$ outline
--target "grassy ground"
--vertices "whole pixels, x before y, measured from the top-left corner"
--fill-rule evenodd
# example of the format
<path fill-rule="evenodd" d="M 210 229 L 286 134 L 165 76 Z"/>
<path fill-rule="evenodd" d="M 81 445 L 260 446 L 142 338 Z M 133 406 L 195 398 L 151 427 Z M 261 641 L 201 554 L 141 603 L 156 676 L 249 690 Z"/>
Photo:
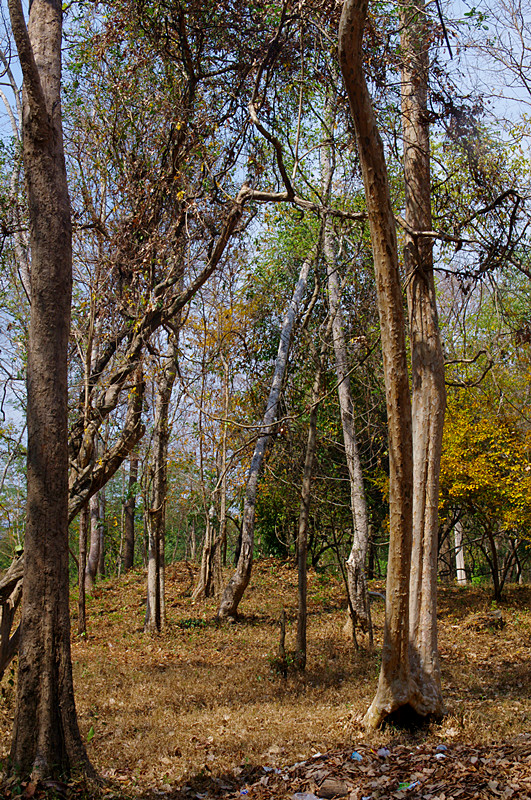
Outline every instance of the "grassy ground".
<path fill-rule="evenodd" d="M 295 631 L 296 572 L 293 567 L 271 559 L 256 563 L 252 584 L 240 606 L 242 620 L 237 624 L 214 624 L 215 603 L 193 604 L 190 598 L 192 583 L 191 567 L 183 563 L 170 566 L 167 573 L 167 627 L 164 634 L 150 639 L 142 633 L 145 596 L 145 575 L 139 572 L 101 582 L 88 602 L 88 638 L 73 636 L 72 651 L 79 721 L 93 763 L 104 776 L 140 794 L 155 790 L 164 792 L 205 776 L 219 777 L 249 774 L 256 768 L 292 764 L 333 749 L 416 742 L 422 745 L 501 742 L 527 732 L 531 726 L 531 590 L 527 587 L 508 587 L 506 603 L 499 605 L 505 625 L 499 630 L 486 623 L 480 614 L 491 609 L 489 593 L 476 588 L 440 587 L 439 600 L 440 645 L 443 687 L 449 713 L 443 722 L 413 735 L 389 729 L 367 737 L 357 721 L 372 699 L 377 681 L 384 605 L 378 599 L 373 605 L 376 639 L 375 651 L 355 650 L 341 632 L 346 616 L 343 585 L 332 575 L 309 573 L 308 665 L 304 676 L 290 671 L 286 680 L 275 672 L 281 610 L 285 607 L 288 617 L 286 648 L 293 648 Z M 8 752 L 13 710 L 13 687 L 4 676 L 0 701 L 0 762 Z"/>

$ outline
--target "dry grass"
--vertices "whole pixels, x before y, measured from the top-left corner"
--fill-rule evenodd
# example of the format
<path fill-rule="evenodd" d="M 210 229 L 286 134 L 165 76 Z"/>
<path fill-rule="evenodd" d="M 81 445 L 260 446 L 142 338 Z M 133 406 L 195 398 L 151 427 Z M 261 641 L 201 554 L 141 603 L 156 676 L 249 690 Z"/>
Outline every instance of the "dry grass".
<path fill-rule="evenodd" d="M 308 669 L 302 677 L 290 672 L 286 681 L 270 669 L 278 648 L 278 622 L 283 606 L 288 614 L 287 647 L 293 646 L 296 593 L 296 570 L 273 559 L 256 564 L 251 587 L 241 605 L 242 620 L 237 624 L 214 625 L 215 603 L 192 604 L 190 597 L 191 579 L 187 564 L 172 565 L 167 573 L 168 623 L 165 634 L 149 639 L 142 632 L 146 577 L 139 572 L 102 582 L 88 604 L 88 640 L 73 637 L 72 651 L 80 727 L 85 738 L 95 731 L 88 747 L 92 761 L 101 772 L 141 791 L 174 786 L 200 774 L 221 776 L 258 766 L 292 763 L 310 757 L 314 752 L 344 747 L 361 738 L 371 745 L 396 741 L 412 735 L 388 729 L 368 738 L 355 722 L 371 700 L 376 685 L 383 609 L 380 600 L 373 605 L 378 646 L 372 654 L 363 649 L 356 652 L 340 633 L 345 617 L 344 590 L 333 576 L 309 573 Z M 480 589 L 442 588 L 439 602 L 440 640 L 444 692 L 449 712 L 443 723 L 414 734 L 418 740 L 479 742 L 498 741 L 529 730 L 531 686 L 530 654 L 531 636 L 530 588 L 509 587 L 507 603 L 501 607 L 506 625 L 500 630 L 466 625 L 471 616 L 490 607 L 489 595 Z M 5 677 L 0 704 L 0 761 L 7 753 L 13 709 L 13 691 Z"/>

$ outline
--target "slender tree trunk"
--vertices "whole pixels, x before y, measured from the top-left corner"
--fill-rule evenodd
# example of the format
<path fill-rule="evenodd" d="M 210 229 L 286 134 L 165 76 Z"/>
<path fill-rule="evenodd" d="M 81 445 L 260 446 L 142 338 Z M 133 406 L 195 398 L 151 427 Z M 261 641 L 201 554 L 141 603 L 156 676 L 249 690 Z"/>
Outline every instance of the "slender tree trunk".
<path fill-rule="evenodd" d="M 298 602 L 295 663 L 297 669 L 304 670 L 306 665 L 307 649 L 307 581 L 308 525 L 311 497 L 311 488 L 313 468 L 316 450 L 317 432 L 318 404 L 324 356 L 321 352 L 316 367 L 316 371 L 311 396 L 311 408 L 301 490 L 301 498 L 299 516 L 297 540 L 298 588 Z"/>
<path fill-rule="evenodd" d="M 405 200 L 405 219 L 411 233 L 406 235 L 404 255 L 407 281 L 412 371 L 413 472 L 413 535 L 409 609 L 410 651 L 412 672 L 423 700 L 416 710 L 424 715 L 440 716 L 443 712 L 437 637 L 437 573 L 439 480 L 446 395 L 444 377 L 444 362 L 439 330 L 433 267 L 433 246 L 431 238 L 415 235 L 415 231 L 430 231 L 432 227 L 429 127 L 427 102 L 429 59 L 429 32 L 423 5 L 413 5 L 404 0 L 400 6 L 402 63 L 402 122 L 404 154 Z"/>
<path fill-rule="evenodd" d="M 223 551 L 226 544 L 226 489 L 227 485 L 226 476 L 227 461 L 226 457 L 227 445 L 227 421 L 223 425 L 221 456 L 219 467 L 220 474 L 215 488 L 212 493 L 210 506 L 206 521 L 206 527 L 199 578 L 191 599 L 196 601 L 202 598 L 214 596 L 219 598 L 222 588 L 222 565 Z M 229 364 L 225 356 L 221 354 L 221 359 L 224 366 L 224 408 L 223 412 L 224 420 L 227 419 L 229 403 Z M 220 497 L 220 508 L 218 533 L 216 534 L 214 525 L 215 509 L 218 493 Z"/>
<path fill-rule="evenodd" d="M 248 476 L 242 524 L 242 540 L 240 553 L 236 570 L 223 592 L 218 612 L 218 618 L 236 617 L 239 603 L 250 580 L 253 560 L 255 511 L 258 480 L 266 455 L 266 450 L 273 433 L 273 428 L 277 413 L 278 404 L 286 370 L 293 328 L 300 304 L 305 292 L 310 267 L 314 257 L 313 253 L 303 263 L 290 305 L 284 317 L 271 388 L 257 443 L 256 444 Z"/>
<path fill-rule="evenodd" d="M 16 709 L 10 759 L 18 778 L 64 775 L 74 767 L 91 771 L 78 727 L 71 668 L 68 561 L 68 478 L 67 365 L 72 279 L 71 219 L 62 136 L 60 89 L 61 77 L 62 6 L 60 0 L 32 0 L 27 29 L 20 0 L 8 0 L 11 23 L 24 78 L 23 119 L 23 151 L 28 201 L 31 259 L 31 313 L 28 343 L 27 390 L 28 455 L 27 460 L 27 509 L 24 560 L 24 577 Z"/>
<path fill-rule="evenodd" d="M 138 455 L 136 451 L 130 455 L 130 463 L 127 499 L 124 508 L 124 548 L 123 567 L 124 571 L 128 571 L 133 567 L 134 561 L 135 534 L 136 485 L 138 478 L 138 466 L 139 462 Z"/>
<path fill-rule="evenodd" d="M 369 635 L 369 642 L 372 647 L 373 640 L 366 572 L 366 564 L 368 544 L 368 513 L 354 419 L 354 407 L 350 386 L 347 350 L 343 329 L 343 321 L 340 304 L 340 290 L 334 233 L 329 220 L 325 224 L 324 249 L 327 269 L 329 310 L 332 321 L 332 330 L 342 427 L 346 458 L 350 481 L 351 503 L 351 510 L 353 522 L 353 537 L 351 550 L 347 563 L 347 580 L 350 599 L 348 617 L 348 624 L 353 627 L 353 634 L 357 624 Z M 323 147 L 324 180 L 328 193 L 332 177 L 332 170 L 329 153 Z M 354 610 L 355 618 L 353 620 L 350 608 Z"/>
<path fill-rule="evenodd" d="M 99 493 L 91 497 L 89 503 L 89 524 L 90 538 L 85 573 L 85 590 L 88 594 L 92 592 L 96 578 L 100 557 L 101 536 L 100 531 L 100 512 Z"/>
<path fill-rule="evenodd" d="M 86 635 L 86 605 L 85 582 L 87 554 L 87 531 L 88 527 L 89 511 L 87 505 L 80 511 L 79 518 L 79 557 L 78 580 L 78 635 Z"/>
<path fill-rule="evenodd" d="M 367 0 L 345 0 L 339 28 L 339 57 L 355 129 L 365 191 L 376 278 L 379 317 L 380 321 L 388 424 L 390 477 L 389 500 L 390 522 L 390 538 L 387 580 L 385 625 L 381 668 L 377 693 L 363 721 L 370 728 L 378 726 L 386 716 L 404 706 L 415 702 L 413 685 L 410 674 L 408 651 L 409 607 L 409 578 L 411 559 L 413 470 L 411 415 L 402 295 L 398 267 L 397 242 L 384 153 L 362 67 L 362 42 L 367 10 Z"/>
<path fill-rule="evenodd" d="M 465 565 L 462 521 L 459 520 L 455 523 L 454 530 L 455 553 L 456 565 L 456 580 L 459 585 L 467 585 L 467 579 Z"/>
<path fill-rule="evenodd" d="M 101 577 L 105 577 L 105 526 L 106 500 L 105 489 L 103 488 L 98 493 L 98 524 L 99 546 L 98 573 Z"/>
<path fill-rule="evenodd" d="M 167 464 L 169 433 L 169 407 L 174 383 L 176 378 L 177 340 L 173 335 L 169 342 L 168 353 L 157 381 L 157 388 L 155 418 L 155 428 L 151 471 L 152 479 L 149 508 L 147 512 L 148 520 L 148 583 L 146 616 L 144 630 L 151 633 L 163 629 L 165 622 L 165 598 L 164 594 L 165 578 L 165 533 L 167 489 Z"/>

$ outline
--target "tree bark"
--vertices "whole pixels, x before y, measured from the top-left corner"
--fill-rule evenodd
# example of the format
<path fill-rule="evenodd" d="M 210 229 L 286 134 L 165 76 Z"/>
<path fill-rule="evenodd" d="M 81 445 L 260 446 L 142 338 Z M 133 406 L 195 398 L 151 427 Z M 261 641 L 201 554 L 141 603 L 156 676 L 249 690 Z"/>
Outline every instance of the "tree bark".
<path fill-rule="evenodd" d="M 303 263 L 289 307 L 284 317 L 270 393 L 248 475 L 243 515 L 241 548 L 236 570 L 223 592 L 218 612 L 218 618 L 236 617 L 239 603 L 250 581 L 253 559 L 255 510 L 258 480 L 266 455 L 266 450 L 272 436 L 292 338 L 293 327 L 301 301 L 305 293 L 309 271 L 314 257 L 313 252 Z"/>
<path fill-rule="evenodd" d="M 224 397 L 223 414 L 224 418 L 219 471 L 219 477 L 211 497 L 211 502 L 206 521 L 205 535 L 199 579 L 192 596 L 193 600 L 220 595 L 222 588 L 222 564 L 223 552 L 226 542 L 226 528 L 227 518 L 226 509 L 227 433 L 227 419 L 229 403 L 229 362 L 222 352 L 220 356 L 224 367 L 224 378 L 223 385 Z M 220 509 L 217 535 L 214 528 L 215 508 L 218 493 L 220 497 Z"/>
<path fill-rule="evenodd" d="M 397 245 L 394 216 L 392 211 L 384 152 L 362 67 L 362 40 L 367 11 L 367 0 L 345 0 L 339 28 L 339 59 L 355 129 L 365 191 L 374 262 L 381 333 L 388 425 L 390 480 L 389 496 L 390 536 L 384 638 L 381 668 L 377 693 L 364 719 L 365 724 L 370 728 L 378 726 L 386 716 L 407 705 L 416 705 L 415 689 L 410 675 L 408 651 L 409 606 L 408 599 L 411 556 L 413 475 L 411 414 L 402 295 L 398 267 Z"/>
<path fill-rule="evenodd" d="M 456 578 L 458 585 L 467 585 L 467 578 L 466 574 L 464 553 L 463 536 L 462 520 L 459 519 L 455 524 L 454 529 L 455 556 L 456 564 Z"/>
<path fill-rule="evenodd" d="M 5 671 L 18 651 L 20 635 L 20 624 L 12 635 L 11 630 L 13 622 L 22 594 L 23 574 L 24 565 L 23 558 L 19 557 L 12 563 L 7 571 L 0 579 L 0 682 Z"/>
<path fill-rule="evenodd" d="M 443 712 L 437 637 L 437 579 L 439 479 L 446 397 L 444 377 L 444 362 L 439 330 L 433 267 L 433 244 L 430 238 L 407 232 L 404 252 L 409 316 L 412 382 L 413 468 L 413 531 L 409 610 L 410 654 L 412 673 L 422 696 L 422 704 L 415 709 L 424 715 L 440 716 Z M 423 4 L 412 6 L 408 0 L 400 5 L 402 64 L 401 79 L 405 193 L 405 220 L 411 232 L 432 230 L 429 127 L 427 101 L 429 61 L 429 33 Z"/>
<path fill-rule="evenodd" d="M 89 530 L 90 534 L 87 561 L 85 571 L 85 591 L 90 594 L 93 590 L 100 558 L 100 512 L 99 493 L 90 497 L 89 506 Z"/>
<path fill-rule="evenodd" d="M 86 505 L 81 511 L 79 515 L 79 555 L 78 578 L 78 635 L 86 635 L 86 595 L 85 588 L 86 572 L 87 550 L 87 535 L 89 511 Z"/>
<path fill-rule="evenodd" d="M 67 365 L 72 279 L 71 217 L 62 136 L 60 89 L 61 77 L 62 6 L 60 0 L 32 0 L 27 29 L 19 0 L 9 0 L 10 19 L 24 78 L 23 117 L 23 153 L 28 201 L 31 257 L 31 313 L 28 343 L 27 394 L 28 452 L 27 461 L 27 515 L 24 556 L 24 576 L 16 708 L 10 759 L 19 779 L 66 774 L 74 767 L 91 771 L 78 727 L 73 688 L 70 643 L 68 559 L 68 480 Z"/>
<path fill-rule="evenodd" d="M 151 633 L 161 631 L 165 624 L 165 537 L 167 486 L 167 463 L 169 435 L 169 407 L 177 370 L 176 362 L 178 350 L 176 337 L 172 335 L 169 340 L 168 354 L 164 361 L 161 372 L 157 379 L 154 440 L 151 467 L 151 486 L 149 507 L 147 511 L 148 531 L 148 561 L 147 604 L 144 631 Z"/>
<path fill-rule="evenodd" d="M 318 358 L 311 396 L 311 406 L 304 467 L 303 472 L 297 539 L 298 593 L 297 629 L 296 635 L 295 666 L 301 671 L 305 669 L 307 654 L 307 581 L 308 525 L 311 497 L 312 476 L 316 450 L 317 433 L 318 404 L 321 381 L 324 353 L 320 353 Z"/>
<path fill-rule="evenodd" d="M 125 571 L 132 569 L 134 562 L 135 534 L 135 517 L 136 495 L 136 488 L 138 477 L 138 452 L 133 452 L 130 457 L 130 462 L 127 499 L 124 508 L 124 546 L 123 569 Z"/>
<path fill-rule="evenodd" d="M 362 469 L 359 454 L 354 417 L 354 406 L 350 386 L 347 349 L 343 331 L 343 321 L 340 304 L 340 290 L 334 234 L 329 220 L 325 221 L 324 248 L 327 272 L 329 310 L 332 321 L 332 334 L 336 366 L 337 383 L 346 460 L 349 474 L 351 498 L 351 510 L 353 522 L 353 537 L 351 550 L 347 562 L 347 582 L 350 599 L 348 617 L 348 624 L 353 626 L 353 636 L 357 624 L 369 635 L 369 642 L 372 647 L 373 640 L 366 572 L 365 572 L 368 544 L 368 516 Z M 329 153 L 323 148 L 324 179 L 328 193 L 332 176 L 332 170 Z M 352 619 L 351 607 L 356 619 Z"/>

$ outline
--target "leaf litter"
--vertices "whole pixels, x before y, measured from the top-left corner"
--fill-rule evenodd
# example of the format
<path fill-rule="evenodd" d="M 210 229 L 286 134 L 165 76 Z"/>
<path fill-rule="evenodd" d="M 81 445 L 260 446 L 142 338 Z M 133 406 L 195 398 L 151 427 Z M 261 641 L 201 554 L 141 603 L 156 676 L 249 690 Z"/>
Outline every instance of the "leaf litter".
<path fill-rule="evenodd" d="M 531 588 L 508 586 L 506 603 L 500 605 L 504 626 L 478 626 L 476 617 L 492 607 L 489 592 L 476 587 L 439 587 L 439 633 L 443 690 L 449 713 L 444 720 L 412 735 L 392 728 L 366 736 L 359 723 L 376 690 L 383 623 L 383 603 L 373 604 L 376 648 L 354 651 L 351 642 L 341 636 L 346 614 L 344 588 L 333 574 L 309 570 L 308 667 L 302 676 L 290 668 L 286 680 L 272 669 L 278 649 L 280 612 L 287 610 L 286 649 L 294 646 L 297 571 L 291 563 L 265 558 L 256 563 L 251 585 L 241 604 L 242 619 L 235 625 L 215 624 L 216 601 L 194 604 L 191 599 L 190 564 L 171 564 L 167 570 L 168 626 L 162 635 L 147 638 L 142 632 L 145 603 L 145 573 L 139 570 L 100 582 L 88 603 L 88 638 L 73 637 L 72 648 L 79 722 L 92 763 L 107 782 L 103 797 L 177 798 L 183 800 L 229 797 L 290 798 L 298 794 L 354 799 L 423 798 L 434 800 L 530 796 L 531 766 L 526 738 L 531 717 L 531 674 L 528 666 L 531 643 Z M 8 755 L 14 710 L 14 690 L 5 677 L 0 688 L 0 762 Z M 91 797 L 69 783 L 68 797 Z M 43 787 L 29 786 L 27 796 L 42 797 Z M 77 599 L 73 593 L 72 606 L 75 631 Z M 383 585 L 375 581 L 370 588 L 382 591 Z"/>

